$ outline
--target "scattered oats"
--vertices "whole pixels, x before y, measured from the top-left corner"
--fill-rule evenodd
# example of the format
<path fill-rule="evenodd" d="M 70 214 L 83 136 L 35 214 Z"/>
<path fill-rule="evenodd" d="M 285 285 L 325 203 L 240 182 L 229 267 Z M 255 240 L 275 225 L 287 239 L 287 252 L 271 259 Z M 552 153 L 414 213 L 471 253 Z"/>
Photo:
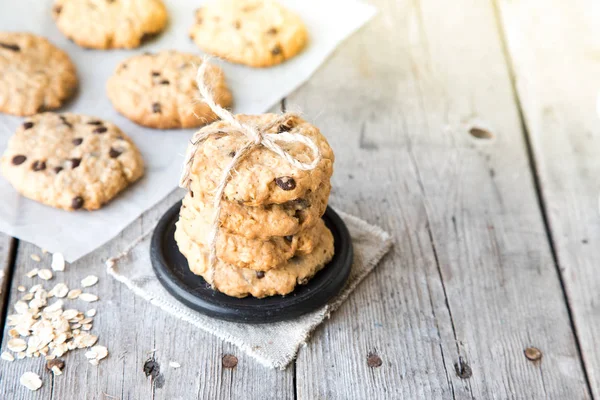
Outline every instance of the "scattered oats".
<path fill-rule="evenodd" d="M 54 271 L 64 271 L 65 267 L 65 261 L 63 255 L 60 253 L 54 253 L 52 257 L 52 261 L 51 266 Z"/>
<path fill-rule="evenodd" d="M 81 326 L 81 329 L 85 331 L 88 331 L 92 329 L 92 324 L 85 324 Z"/>
<path fill-rule="evenodd" d="M 9 333 L 9 336 L 14 337 L 12 338 L 18 337 L 20 336 L 17 330 L 13 328 L 14 329 L 10 329 L 8 333 Z"/>
<path fill-rule="evenodd" d="M 28 313 L 29 309 L 29 306 L 23 301 L 17 301 L 14 306 L 15 309 L 18 314 L 24 314 Z"/>
<path fill-rule="evenodd" d="M 98 277 L 93 275 L 90 275 L 85 278 L 81 280 L 81 283 L 82 287 L 90 287 L 94 285 L 98 282 Z"/>
<path fill-rule="evenodd" d="M 25 292 L 26 290 L 25 286 L 21 285 L 17 287 L 17 290 L 20 292 Z"/>
<path fill-rule="evenodd" d="M 6 361 L 14 361 L 14 356 L 10 353 L 6 351 L 0 355 L 0 359 L 1 358 Z"/>
<path fill-rule="evenodd" d="M 24 386 L 33 391 L 38 390 L 42 385 L 42 381 L 38 375 L 33 372 L 28 371 L 23 374 L 20 378 L 20 383 Z"/>
<path fill-rule="evenodd" d="M 26 274 L 27 277 L 31 278 L 35 277 L 38 273 L 39 269 L 37 268 L 35 268 L 33 269 L 27 273 Z"/>
<path fill-rule="evenodd" d="M 75 318 L 78 315 L 79 311 L 74 309 L 66 309 L 68 310 L 64 310 L 62 314 L 63 318 L 67 319 L 68 320 Z"/>
<path fill-rule="evenodd" d="M 177 362 L 171 361 L 170 360 L 169 365 L 171 368 L 175 368 L 176 369 L 181 367 L 181 365 Z"/>
<path fill-rule="evenodd" d="M 57 366 L 53 366 L 51 369 L 51 370 L 55 376 L 60 375 L 62 375 L 62 373 L 61 369 Z"/>
<path fill-rule="evenodd" d="M 80 321 L 81 324 L 88 324 L 92 323 L 93 319 L 91 318 L 85 318 Z"/>
<path fill-rule="evenodd" d="M 40 269 L 38 273 L 39 278 L 43 279 L 44 280 L 48 280 L 52 279 L 53 275 L 51 270 L 49 269 Z"/>
<path fill-rule="evenodd" d="M 28 293 L 26 294 L 22 297 L 23 302 L 24 301 L 28 301 L 32 299 L 33 299 L 34 295 L 33 293 Z"/>
<path fill-rule="evenodd" d="M 36 293 L 38 291 L 43 289 L 43 288 L 42 284 L 36 284 L 29 289 L 29 293 Z"/>
<path fill-rule="evenodd" d="M 81 295 L 82 291 L 81 289 L 72 289 L 74 290 L 70 290 L 67 295 L 67 298 L 72 300 L 76 299 Z"/>
<path fill-rule="evenodd" d="M 99 356 L 98 355 L 95 351 L 91 350 L 90 350 L 85 353 L 85 357 L 89 359 L 95 359 Z"/>
<path fill-rule="evenodd" d="M 27 347 L 27 343 L 22 339 L 18 338 L 14 338 L 10 340 L 9 340 L 7 344 L 8 349 L 14 352 L 20 352 L 24 351 Z"/>
<path fill-rule="evenodd" d="M 87 302 L 94 302 L 98 300 L 98 296 L 95 295 L 90 293 L 83 293 L 79 295 L 79 299 L 80 299 Z"/>
<path fill-rule="evenodd" d="M 81 327 L 81 324 L 80 323 L 76 323 L 72 325 L 71 324 L 71 329 L 77 329 Z"/>
<path fill-rule="evenodd" d="M 19 352 L 16 357 L 18 359 L 24 359 L 26 357 L 26 353 L 24 352 Z"/>
<path fill-rule="evenodd" d="M 97 345 L 95 347 L 94 345 L 91 349 L 92 352 L 96 353 L 96 359 L 99 360 L 103 359 L 108 355 L 108 351 L 106 347 L 105 346 Z"/>
<path fill-rule="evenodd" d="M 89 310 L 84 314 L 89 317 L 93 317 L 95 316 L 97 312 L 96 309 L 91 309 Z"/>
<path fill-rule="evenodd" d="M 59 299 L 50 305 L 44 308 L 44 313 L 51 313 L 55 311 L 62 310 L 63 302 L 63 300 Z"/>
<path fill-rule="evenodd" d="M 33 261 L 39 262 L 41 261 L 40 257 L 36 254 L 31 254 L 30 257 Z"/>
<path fill-rule="evenodd" d="M 54 286 L 54 288 L 50 290 L 49 295 L 52 295 L 56 297 L 63 298 L 69 293 L 69 290 L 66 284 L 62 283 L 58 283 L 58 284 Z"/>
<path fill-rule="evenodd" d="M 84 333 L 84 334 L 78 337 L 75 341 L 80 343 L 79 344 L 83 347 L 80 348 L 86 347 L 90 347 L 94 345 L 97 341 L 97 336 L 89 334 L 90 333 Z"/>

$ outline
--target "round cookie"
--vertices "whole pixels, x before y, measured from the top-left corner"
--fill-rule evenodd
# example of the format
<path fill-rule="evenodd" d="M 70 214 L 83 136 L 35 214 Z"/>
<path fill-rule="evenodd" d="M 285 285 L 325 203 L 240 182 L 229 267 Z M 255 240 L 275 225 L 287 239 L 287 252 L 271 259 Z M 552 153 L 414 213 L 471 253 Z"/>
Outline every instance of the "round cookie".
<path fill-rule="evenodd" d="M 148 53 L 132 57 L 120 63 L 113 75 L 109 79 L 107 85 L 107 93 L 114 107 L 122 114 L 131 120 L 141 125 L 160 129 L 197 127 L 213 121 L 217 118 L 206 103 L 198 100 L 199 95 L 196 83 L 196 73 L 199 65 L 203 62 L 202 57 L 191 54 L 174 51 L 162 51 L 156 54 Z M 207 72 L 215 101 L 224 108 L 232 104 L 232 96 L 226 84 L 223 72 L 218 66 L 210 65 Z"/>
<path fill-rule="evenodd" d="M 238 162 L 224 191 L 223 199 L 234 202 L 239 202 L 249 206 L 255 206 L 269 204 L 280 204 L 303 198 L 309 190 L 315 192 L 323 182 L 328 182 L 333 172 L 334 155 L 326 139 L 316 127 L 298 117 L 292 117 L 285 124 L 271 128 L 267 133 L 275 133 L 283 131 L 300 134 L 312 139 L 320 150 L 322 157 L 314 170 L 301 170 L 263 146 L 256 147 Z M 243 134 L 230 133 L 226 135 L 213 134 L 199 145 L 191 164 L 189 177 L 194 193 L 214 193 L 225 169 L 235 154 L 235 150 L 245 145 L 248 140 Z M 312 152 L 306 145 L 296 142 L 278 142 L 282 149 L 300 161 L 307 163 L 312 161 Z M 263 114 L 261 115 L 239 115 L 235 117 L 243 123 L 263 125 L 278 118 L 277 114 Z M 217 121 L 207 127 L 200 129 L 228 129 L 229 125 L 223 121 Z M 193 144 L 189 144 L 188 152 L 194 148 Z"/>
<path fill-rule="evenodd" d="M 210 283 L 214 285 L 215 289 L 230 296 L 239 297 L 245 297 L 249 295 L 259 298 L 276 295 L 286 295 L 293 291 L 297 284 L 305 284 L 332 259 L 334 252 L 333 236 L 327 227 L 323 225 L 323 229 L 319 234 L 319 239 L 313 251 L 309 254 L 293 258 L 286 263 L 265 272 L 244 268 L 239 268 L 218 259 L 215 265 L 213 279 Z M 175 233 L 175 237 L 180 251 L 186 258 L 193 273 L 208 279 L 208 253 L 206 249 L 189 239 L 185 232 L 178 226 Z"/>
<path fill-rule="evenodd" d="M 331 186 L 328 180 L 320 185 L 316 191 L 308 191 L 304 197 L 283 203 L 252 207 L 229 201 L 221 201 L 220 230 L 225 231 L 251 239 L 267 239 L 274 236 L 285 236 L 294 235 L 301 231 L 309 228 L 319 221 L 326 209 Z M 191 191 L 183 198 L 183 205 L 191 209 L 206 220 L 212 217 L 214 211 L 210 196 L 203 195 L 201 191 L 194 191 L 193 185 Z"/>
<path fill-rule="evenodd" d="M 214 54 L 229 61 L 256 67 L 266 67 L 278 64 L 297 55 L 306 45 L 308 38 L 307 30 L 300 17 L 285 8 L 277 2 L 270 0 L 221 0 L 212 2 L 196 11 L 196 20 L 190 31 L 190 38 L 204 51 Z"/>
<path fill-rule="evenodd" d="M 7 148 L 0 161 L 2 173 L 18 192 L 31 199 L 51 206 L 68 210 L 86 209 L 91 210 L 98 209 L 125 188 L 142 176 L 144 168 L 143 160 L 134 143 L 116 125 L 92 117 L 74 114 L 42 113 L 27 119 L 10 139 Z"/>
<path fill-rule="evenodd" d="M 14 33 L 0 32 L 0 112 L 23 116 L 32 115 L 41 111 L 59 108 L 62 104 L 74 94 L 78 85 L 78 81 L 75 67 L 66 53 L 56 47 L 44 38 L 29 33 Z"/>
<path fill-rule="evenodd" d="M 66 36 L 82 47 L 99 49 L 120 48 L 132 48 L 139 47 L 146 38 L 154 36 L 163 30 L 167 22 L 167 10 L 161 0 L 55 0 L 52 12 L 53 16 L 60 31 Z"/>
<path fill-rule="evenodd" d="M 221 230 L 217 236 L 216 249 L 218 258 L 239 268 L 248 268 L 259 271 L 266 271 L 276 267 L 287 261 L 294 256 L 308 254 L 312 252 L 319 238 L 318 234 L 323 230 L 324 222 L 320 219 L 315 225 L 297 234 L 283 237 L 272 237 L 268 239 L 250 239 Z M 180 211 L 180 217 L 178 222 L 189 238 L 200 245 L 208 248 L 212 222 L 198 214 L 194 210 L 183 205 Z"/>

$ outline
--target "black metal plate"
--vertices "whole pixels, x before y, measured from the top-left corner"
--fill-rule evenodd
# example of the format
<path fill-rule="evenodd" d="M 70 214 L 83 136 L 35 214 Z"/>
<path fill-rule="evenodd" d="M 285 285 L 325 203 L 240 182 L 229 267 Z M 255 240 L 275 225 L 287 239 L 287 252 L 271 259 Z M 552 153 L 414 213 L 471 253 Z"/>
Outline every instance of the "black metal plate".
<path fill-rule="evenodd" d="M 181 201 L 170 208 L 160 220 L 153 234 L 150 252 L 153 268 L 161 284 L 177 299 L 191 308 L 209 316 L 230 321 L 249 323 L 265 323 L 292 319 L 322 306 L 342 289 L 349 275 L 353 257 L 353 249 L 350 235 L 343 221 L 329 206 L 323 217 L 326 226 L 333 232 L 335 252 L 333 259 L 305 285 L 299 286 L 291 293 L 285 296 L 275 296 L 259 299 L 253 297 L 237 298 L 228 296 L 212 289 L 203 278 L 192 273 L 189 269 L 186 258 L 181 254 L 174 239 L 175 225 L 178 219 Z"/>

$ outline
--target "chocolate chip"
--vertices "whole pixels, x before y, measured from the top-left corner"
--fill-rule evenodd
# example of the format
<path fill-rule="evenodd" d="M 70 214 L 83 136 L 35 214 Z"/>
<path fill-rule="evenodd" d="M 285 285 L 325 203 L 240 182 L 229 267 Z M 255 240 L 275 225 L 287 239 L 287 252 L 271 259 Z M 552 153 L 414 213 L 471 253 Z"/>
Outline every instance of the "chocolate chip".
<path fill-rule="evenodd" d="M 60 173 L 63 169 L 63 167 L 62 167 L 58 166 L 60 167 L 55 167 L 54 170 L 56 174 Z"/>
<path fill-rule="evenodd" d="M 160 72 L 156 71 L 152 71 L 152 76 L 155 77 L 160 76 Z"/>
<path fill-rule="evenodd" d="M 59 14 L 60 14 L 62 10 L 62 6 L 57 5 L 53 7 L 53 12 L 58 15 Z"/>
<path fill-rule="evenodd" d="M 193 199 L 194 195 L 193 191 L 191 191 L 190 189 L 190 195 Z"/>
<path fill-rule="evenodd" d="M 144 43 L 149 41 L 156 37 L 158 35 L 155 33 L 145 33 L 141 36 L 140 41 L 142 43 Z"/>
<path fill-rule="evenodd" d="M 27 157 L 23 155 L 17 155 L 13 157 L 12 161 L 13 165 L 20 165 L 26 161 Z"/>
<path fill-rule="evenodd" d="M 161 113 L 161 107 L 160 103 L 153 103 L 152 105 L 152 109 L 153 113 Z"/>
<path fill-rule="evenodd" d="M 111 147 L 109 152 L 109 156 L 112 158 L 116 158 L 122 154 L 122 151 L 117 150 Z"/>
<path fill-rule="evenodd" d="M 286 240 L 288 242 L 292 242 L 293 240 L 293 235 L 287 235 L 289 236 L 284 236 L 284 240 Z"/>
<path fill-rule="evenodd" d="M 222 364 L 224 368 L 233 368 L 237 366 L 238 362 L 238 360 L 236 356 L 229 354 L 227 354 L 223 356 L 222 360 Z"/>
<path fill-rule="evenodd" d="M 14 44 L 9 44 L 0 42 L 0 48 L 2 48 L 13 51 L 18 52 L 20 51 L 20 47 L 18 45 Z"/>
<path fill-rule="evenodd" d="M 168 85 L 170 84 L 169 80 L 163 79 L 165 80 L 160 81 L 160 84 L 163 85 Z"/>
<path fill-rule="evenodd" d="M 98 120 L 92 120 L 87 122 L 88 125 L 93 125 L 97 126 L 98 125 L 102 125 L 102 121 Z"/>
<path fill-rule="evenodd" d="M 81 158 L 73 158 L 70 160 L 72 169 L 73 169 L 77 168 L 80 164 L 81 162 Z"/>
<path fill-rule="evenodd" d="M 76 146 L 80 145 L 83 141 L 83 138 L 76 138 L 72 140 L 72 143 Z"/>
<path fill-rule="evenodd" d="M 265 274 L 263 271 L 257 271 L 256 274 L 257 279 L 261 279 L 264 278 Z"/>
<path fill-rule="evenodd" d="M 33 127 L 34 125 L 34 123 L 32 122 L 26 122 L 23 124 L 23 128 L 26 130 L 27 130 Z"/>
<path fill-rule="evenodd" d="M 107 128 L 103 126 L 99 126 L 99 127 L 93 130 L 92 132 L 96 134 L 101 134 L 107 132 L 108 129 Z"/>
<path fill-rule="evenodd" d="M 291 177 L 285 176 L 284 177 L 280 177 L 275 179 L 276 184 L 283 190 L 287 191 L 295 189 L 296 185 L 296 184 L 295 180 Z"/>
<path fill-rule="evenodd" d="M 41 161 L 37 160 L 32 164 L 32 170 L 38 172 L 36 171 L 41 171 L 46 169 L 46 165 L 45 161 Z"/>
<path fill-rule="evenodd" d="M 72 198 L 72 202 L 71 207 L 76 210 L 82 208 L 84 203 L 84 199 L 80 196 L 79 196 Z"/>
<path fill-rule="evenodd" d="M 48 371 L 52 371 L 53 366 L 54 367 L 58 367 L 58 369 L 62 371 L 64 369 L 65 365 L 64 361 L 60 359 L 57 358 L 47 361 L 46 368 Z"/>
<path fill-rule="evenodd" d="M 382 361 L 380 357 L 377 354 L 373 353 L 369 353 L 367 357 L 367 365 L 371 368 L 376 368 L 381 366 L 382 365 Z"/>
<path fill-rule="evenodd" d="M 273 28 L 275 27 L 271 28 L 267 31 L 267 34 L 272 35 L 274 35 L 278 33 L 278 32 L 277 28 Z"/>
<path fill-rule="evenodd" d="M 276 45 L 272 50 L 271 48 L 271 53 L 274 57 L 275 56 L 282 54 L 282 49 L 280 45 Z"/>
<path fill-rule="evenodd" d="M 231 151 L 228 155 L 230 156 L 228 157 L 233 157 L 237 154 L 236 153 L 235 151 Z"/>
<path fill-rule="evenodd" d="M 282 124 L 278 127 L 278 133 L 287 132 L 291 130 L 294 127 L 295 123 L 291 120 L 289 120 Z"/>

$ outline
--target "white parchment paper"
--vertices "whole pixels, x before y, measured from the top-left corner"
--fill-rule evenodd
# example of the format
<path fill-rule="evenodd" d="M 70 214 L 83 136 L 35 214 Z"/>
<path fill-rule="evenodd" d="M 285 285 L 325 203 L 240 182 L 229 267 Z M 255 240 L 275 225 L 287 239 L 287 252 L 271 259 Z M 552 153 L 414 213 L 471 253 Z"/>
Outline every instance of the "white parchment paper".
<path fill-rule="evenodd" d="M 67 260 L 72 262 L 100 246 L 115 236 L 136 218 L 163 198 L 176 187 L 187 142 L 194 130 L 179 130 L 159 131 L 138 126 L 118 114 L 111 105 L 105 93 L 105 84 L 118 62 L 135 54 L 169 48 L 202 54 L 188 37 L 188 31 L 194 20 L 194 10 L 205 2 L 194 0 L 164 0 L 169 12 L 169 24 L 165 32 L 155 40 L 135 50 L 117 50 L 103 51 L 82 49 L 65 38 L 57 29 L 51 15 L 52 0 L 0 0 L 0 30 L 33 32 L 44 36 L 68 53 L 77 66 L 81 89 L 75 99 L 60 110 L 96 116 L 114 122 L 136 142 L 143 155 L 147 168 L 145 177 L 102 209 L 94 212 L 68 212 L 45 206 L 19 196 L 6 180 L 0 177 L 0 231 L 37 245 L 51 252 L 62 252 Z M 309 78 L 341 41 L 369 20 L 376 9 L 357 0 L 281 0 L 284 4 L 299 13 L 308 27 L 311 42 L 303 53 L 282 65 L 266 69 L 257 69 L 216 61 L 225 71 L 228 83 L 234 95 L 235 113 L 263 113 Z M 8 139 L 24 119 L 0 114 L 0 152 L 4 151 Z"/>

